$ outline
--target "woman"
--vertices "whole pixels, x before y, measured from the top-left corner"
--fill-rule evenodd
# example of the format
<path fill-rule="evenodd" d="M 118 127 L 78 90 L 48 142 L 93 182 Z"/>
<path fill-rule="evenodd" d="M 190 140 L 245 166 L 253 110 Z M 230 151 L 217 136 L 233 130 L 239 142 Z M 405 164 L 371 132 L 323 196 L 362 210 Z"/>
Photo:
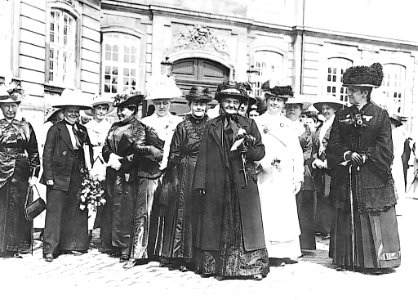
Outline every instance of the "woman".
<path fill-rule="evenodd" d="M 264 233 L 254 163 L 264 157 L 264 146 L 261 141 L 261 137 L 254 120 L 238 115 L 239 103 L 247 100 L 247 93 L 245 87 L 239 83 L 225 82 L 218 87 L 215 99 L 221 103 L 222 114 L 216 118 L 207 122 L 203 134 L 195 169 L 193 188 L 200 193 L 198 209 L 196 231 L 196 255 L 195 262 L 196 272 L 206 276 L 218 276 L 222 278 L 245 277 L 261 280 L 269 271 L 267 251 L 265 247 Z"/>
<path fill-rule="evenodd" d="M 160 257 L 162 249 L 162 236 L 165 224 L 163 210 L 158 201 L 154 197 L 162 172 L 166 168 L 170 147 L 170 143 L 177 124 L 181 122 L 183 118 L 173 115 L 170 111 L 171 103 L 174 98 L 182 96 L 182 92 L 177 86 L 173 77 L 160 76 L 150 78 L 147 87 L 147 100 L 151 100 L 155 108 L 154 113 L 150 116 L 146 117 L 141 120 L 144 124 L 156 131 L 157 138 L 163 146 L 163 150 L 161 153 L 162 158 L 154 162 L 154 174 L 147 172 L 140 172 L 139 194 L 138 197 L 139 205 L 142 209 L 137 212 L 135 231 L 135 242 L 133 248 L 133 258 L 138 260 L 148 258 L 148 254 L 151 256 Z M 151 168 L 152 161 L 149 165 Z"/>
<path fill-rule="evenodd" d="M 174 133 L 171 144 L 167 170 L 165 175 L 169 181 L 178 181 L 179 186 L 174 193 L 168 195 L 166 225 L 163 237 L 162 250 L 162 256 L 170 262 L 172 268 L 177 268 L 181 271 L 186 271 L 192 269 L 192 262 L 194 247 L 194 241 L 196 214 L 196 197 L 192 190 L 195 166 L 204 127 L 208 118 L 206 114 L 207 105 L 212 99 L 209 94 L 209 90 L 201 87 L 192 87 L 186 98 L 188 100 L 191 111 L 177 127 Z"/>
<path fill-rule="evenodd" d="M 326 153 L 331 127 L 334 121 L 336 113 L 343 108 L 344 104 L 343 102 L 330 95 L 323 95 L 320 100 L 313 104 L 316 109 L 321 112 L 325 119 L 325 120 L 318 128 L 316 132 L 313 136 L 313 152 L 312 150 L 313 159 L 312 166 L 317 196 L 317 200 L 315 216 L 315 231 L 321 235 L 323 239 L 330 239 L 331 226 L 334 216 L 334 209 L 329 197 L 330 183 L 330 170 L 328 166 Z"/>
<path fill-rule="evenodd" d="M 340 269 L 351 268 L 362 271 L 381 273 L 383 270 L 398 267 L 401 261 L 398 228 L 395 209 L 396 201 L 393 179 L 391 173 L 391 166 L 393 162 L 393 146 L 390 121 L 387 111 L 378 106 L 371 101 L 372 88 L 381 86 L 383 78 L 382 66 L 378 63 L 368 66 L 356 66 L 347 69 L 343 76 L 343 85 L 347 87 L 347 93 L 351 106 L 339 112 L 335 118 L 331 131 L 327 149 L 327 161 L 331 171 L 331 186 L 330 195 L 336 206 L 335 234 L 332 238 L 332 243 L 330 249 L 334 264 L 338 265 Z"/>
<path fill-rule="evenodd" d="M 282 265 L 295 259 L 301 255 L 299 238 L 300 230 L 296 201 L 296 195 L 301 188 L 303 177 L 303 155 L 298 138 L 289 120 L 282 113 L 286 102 L 294 95 L 290 86 L 277 86 L 272 89 L 264 89 L 266 93 L 266 99 L 268 111 L 255 120 L 260 131 L 262 139 L 266 149 L 266 156 L 259 162 L 260 171 L 258 175 L 258 181 L 261 205 L 267 248 L 271 265 Z"/>
<path fill-rule="evenodd" d="M 44 260 L 51 263 L 54 258 L 61 253 L 80 255 L 87 252 L 89 245 L 87 222 L 88 216 L 86 210 L 81 209 L 81 199 L 82 181 L 87 175 L 86 158 L 91 157 L 91 150 L 89 137 L 86 128 L 78 123 L 80 115 L 80 109 L 90 109 L 89 102 L 81 91 L 64 90 L 59 100 L 52 106 L 61 108 L 65 118 L 51 127 L 48 131 L 43 153 L 43 171 L 41 182 L 47 185 L 47 202 L 43 249 Z"/>
<path fill-rule="evenodd" d="M 35 184 L 38 174 L 40 165 L 39 158 L 38 147 L 35 133 L 30 123 L 24 120 L 19 121 L 15 119 L 20 104 L 24 95 L 23 90 L 19 87 L 13 87 L 7 90 L 5 86 L 1 84 L 0 89 L 0 107 L 3 114 L 4 118 L 0 120 L 0 256 L 13 257 L 21 257 L 21 253 L 30 249 L 32 241 L 32 222 L 25 219 L 24 210 L 26 197 L 26 193 L 29 187 Z"/>
<path fill-rule="evenodd" d="M 92 110 L 86 110 L 85 114 L 94 118 L 85 125 L 87 129 L 93 149 L 93 156 L 92 158 L 93 164 L 90 171 L 91 180 L 95 180 L 99 181 L 101 186 L 104 188 L 104 184 L 106 172 L 106 166 L 102 154 L 102 149 L 111 125 L 106 119 L 106 116 L 114 110 L 111 98 L 107 98 L 103 97 L 96 97 L 91 104 L 93 108 Z M 97 207 L 89 206 L 89 232 L 94 228 L 99 227 L 101 213 L 103 208 L 100 206 Z"/>
<path fill-rule="evenodd" d="M 100 235 L 102 246 L 101 251 L 112 256 L 120 257 L 120 262 L 125 262 L 129 260 L 132 241 L 132 234 L 134 218 L 135 201 L 137 196 L 138 182 L 137 174 L 138 170 L 137 157 L 143 149 L 146 137 L 144 124 L 139 121 L 135 117 L 138 111 L 138 107 L 144 96 L 129 90 L 115 96 L 113 105 L 117 108 L 117 114 L 119 118 L 119 122 L 115 122 L 111 127 L 107 135 L 102 151 L 103 159 L 108 165 L 106 173 L 105 190 L 107 203 L 103 208 Z"/>

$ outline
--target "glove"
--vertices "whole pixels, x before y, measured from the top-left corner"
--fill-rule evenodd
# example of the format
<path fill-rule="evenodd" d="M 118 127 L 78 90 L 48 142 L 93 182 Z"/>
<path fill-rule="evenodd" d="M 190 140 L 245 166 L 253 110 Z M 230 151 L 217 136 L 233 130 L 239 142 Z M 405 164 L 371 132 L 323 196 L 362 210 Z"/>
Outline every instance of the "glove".
<path fill-rule="evenodd" d="M 355 152 L 349 151 L 350 152 L 345 153 L 344 157 L 345 159 L 350 161 L 354 163 L 352 164 L 359 166 L 364 164 L 367 158 L 366 155 L 362 154 L 359 154 Z"/>
<path fill-rule="evenodd" d="M 160 161 L 162 159 L 163 155 L 162 151 L 157 148 L 154 146 L 150 145 L 149 147 L 148 145 L 148 150 L 151 155 L 153 156 L 156 161 Z"/>
<path fill-rule="evenodd" d="M 110 167 L 116 170 L 119 170 L 121 168 L 121 164 L 120 161 L 121 157 L 113 153 L 111 153 L 109 157 L 109 159 L 108 163 Z"/>
<path fill-rule="evenodd" d="M 32 186 L 36 184 L 37 182 L 37 177 L 33 176 L 31 177 L 30 177 L 28 181 L 30 187 L 31 186 Z"/>
<path fill-rule="evenodd" d="M 318 169 L 316 168 L 320 169 L 324 168 L 324 164 L 321 160 L 317 159 L 315 159 L 312 163 L 313 170 L 314 169 Z"/>

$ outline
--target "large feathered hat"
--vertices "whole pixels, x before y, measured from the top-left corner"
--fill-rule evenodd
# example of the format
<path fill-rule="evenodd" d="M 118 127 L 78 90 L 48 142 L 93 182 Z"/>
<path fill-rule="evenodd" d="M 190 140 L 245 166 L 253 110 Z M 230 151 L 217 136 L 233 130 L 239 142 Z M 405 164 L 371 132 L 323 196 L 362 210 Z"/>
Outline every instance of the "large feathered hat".
<path fill-rule="evenodd" d="M 249 100 L 247 91 L 248 89 L 245 83 L 236 82 L 232 81 L 228 81 L 221 83 L 218 87 L 215 95 L 215 99 L 219 101 L 217 102 L 221 102 L 226 98 L 233 98 L 238 99 L 241 103 L 244 102 L 248 102 L 248 99 Z"/>
<path fill-rule="evenodd" d="M 204 88 L 200 86 L 192 86 L 188 94 L 187 93 L 186 98 L 189 102 L 190 103 L 194 101 L 196 101 L 204 103 L 209 103 L 213 99 L 210 94 L 210 92 L 208 88 Z"/>
<path fill-rule="evenodd" d="M 383 66 L 379 63 L 375 63 L 370 66 L 354 66 L 347 69 L 343 75 L 343 86 L 347 87 L 348 86 L 354 86 L 375 87 L 379 87 L 381 84 L 384 76 L 383 71 Z"/>
<path fill-rule="evenodd" d="M 0 88 L 0 104 L 3 103 L 13 103 L 20 104 L 23 99 L 26 96 L 24 91 L 20 84 L 16 83 L 17 82 L 12 82 L 12 83 L 6 86 L 7 85 L 1 85 Z"/>
<path fill-rule="evenodd" d="M 295 95 L 294 94 L 292 87 L 289 85 L 277 85 L 272 83 L 272 81 L 268 80 L 262 84 L 261 89 L 264 91 L 267 98 L 270 96 L 274 96 L 282 98 L 291 98 Z"/>
<path fill-rule="evenodd" d="M 125 90 L 120 94 L 116 94 L 114 97 L 113 106 L 116 107 L 125 107 L 130 105 L 134 105 L 138 106 L 144 98 L 144 95 L 139 91 L 130 88 Z"/>

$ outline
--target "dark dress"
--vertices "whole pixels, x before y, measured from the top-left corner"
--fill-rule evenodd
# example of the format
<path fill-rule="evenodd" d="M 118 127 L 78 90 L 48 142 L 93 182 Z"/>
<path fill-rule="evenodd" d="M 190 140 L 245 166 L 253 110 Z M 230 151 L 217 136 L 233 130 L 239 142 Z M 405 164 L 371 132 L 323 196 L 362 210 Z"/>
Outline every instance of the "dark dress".
<path fill-rule="evenodd" d="M 132 234 L 134 219 L 134 210 L 138 187 L 138 163 L 136 162 L 137 156 L 141 154 L 141 149 L 145 144 L 145 125 L 134 117 L 131 120 L 125 123 L 117 122 L 112 125 L 103 147 L 102 154 L 105 162 L 109 162 L 109 158 L 112 153 L 122 157 L 121 161 L 121 167 L 118 171 L 108 166 L 106 171 L 105 194 L 107 202 L 103 209 L 101 217 L 101 227 L 100 236 L 102 244 L 102 252 L 114 252 L 117 254 L 129 255 L 132 239 Z"/>
<path fill-rule="evenodd" d="M 194 246 L 194 238 L 196 215 L 196 194 L 193 192 L 192 187 L 197 157 L 204 127 L 208 118 L 205 116 L 201 119 L 196 119 L 191 115 L 187 115 L 185 119 L 177 127 L 172 138 L 168 163 L 167 177 L 173 177 L 167 180 L 175 180 L 178 184 L 178 189 L 173 189 L 174 192 L 168 195 L 168 199 L 166 217 L 166 223 L 161 256 L 168 259 L 184 259 L 190 262 L 193 256 Z"/>
<path fill-rule="evenodd" d="M 194 175 L 194 189 L 203 189 L 207 192 L 200 200 L 197 206 L 199 210 L 196 231 L 196 253 L 195 264 L 196 272 L 205 275 L 212 275 L 226 277 L 244 277 L 260 274 L 265 275 L 269 272 L 268 257 L 265 242 L 257 183 L 257 178 L 253 162 L 262 159 L 265 153 L 258 128 L 253 120 L 240 116 L 235 116 L 235 121 L 225 127 L 226 120 L 223 115 L 207 122 L 204 131 Z M 229 151 L 239 127 L 245 129 L 247 133 L 256 138 L 253 145 L 248 147 L 246 168 L 247 182 L 242 171 L 242 161 L 240 151 Z"/>
<path fill-rule="evenodd" d="M 348 267 L 352 266 L 363 269 L 375 269 L 399 267 L 401 260 L 400 246 L 395 208 L 396 200 L 391 169 L 393 158 L 393 149 L 391 125 L 387 111 L 369 101 L 360 111 L 355 105 L 340 112 L 336 117 L 332 126 L 327 151 L 328 164 L 331 169 L 331 186 L 330 195 L 336 206 L 336 220 L 334 224 L 335 233 L 332 237 L 330 252 L 332 252 L 333 263 L 342 266 Z M 351 231 L 350 204 L 350 181 L 349 168 L 340 164 L 346 151 L 353 151 L 367 155 L 367 160 L 362 166 L 352 166 L 351 185 L 354 210 L 354 227 Z M 362 126 L 354 126 L 351 121 L 353 115 L 362 116 Z M 354 263 L 352 259 L 352 232 L 354 233 Z"/>
<path fill-rule="evenodd" d="M 24 216 L 24 206 L 29 176 L 38 176 L 40 162 L 36 137 L 31 124 L 25 121 L 20 121 L 14 120 L 10 123 L 4 119 L 0 119 L 0 124 L 0 254 L 7 252 L 15 252 L 29 249 L 32 241 L 31 232 L 32 222 L 26 220 Z"/>

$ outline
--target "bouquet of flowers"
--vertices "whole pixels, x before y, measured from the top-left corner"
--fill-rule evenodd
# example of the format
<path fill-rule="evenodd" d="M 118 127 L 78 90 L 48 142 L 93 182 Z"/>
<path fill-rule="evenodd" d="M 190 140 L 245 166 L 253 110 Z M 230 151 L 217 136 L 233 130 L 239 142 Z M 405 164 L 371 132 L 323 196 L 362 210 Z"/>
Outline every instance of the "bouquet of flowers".
<path fill-rule="evenodd" d="M 102 186 L 102 182 L 95 178 L 93 179 L 86 176 L 82 182 L 82 186 L 79 197 L 80 201 L 80 210 L 84 210 L 91 207 L 91 208 L 95 209 L 99 206 L 106 205 L 106 200 L 104 196 L 104 190 Z"/>

